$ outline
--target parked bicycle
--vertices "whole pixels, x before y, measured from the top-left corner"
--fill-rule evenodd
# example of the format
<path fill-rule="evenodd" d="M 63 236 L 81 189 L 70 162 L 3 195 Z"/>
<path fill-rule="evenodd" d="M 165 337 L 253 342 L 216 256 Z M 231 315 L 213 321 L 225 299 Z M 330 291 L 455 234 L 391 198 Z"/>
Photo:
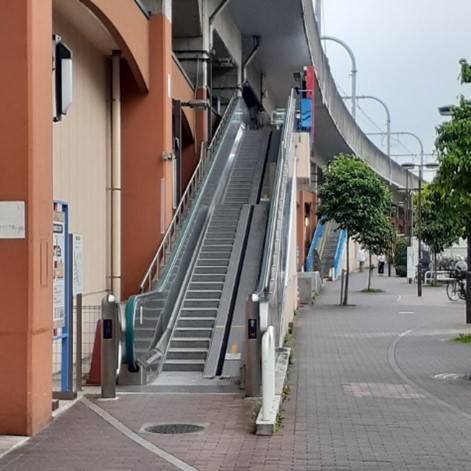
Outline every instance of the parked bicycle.
<path fill-rule="evenodd" d="M 467 266 L 459 266 L 459 262 L 455 265 L 455 269 L 450 272 L 450 278 L 452 278 L 447 284 L 446 288 L 446 292 L 448 297 L 451 301 L 456 301 L 460 299 L 466 299 L 466 274 Z"/>

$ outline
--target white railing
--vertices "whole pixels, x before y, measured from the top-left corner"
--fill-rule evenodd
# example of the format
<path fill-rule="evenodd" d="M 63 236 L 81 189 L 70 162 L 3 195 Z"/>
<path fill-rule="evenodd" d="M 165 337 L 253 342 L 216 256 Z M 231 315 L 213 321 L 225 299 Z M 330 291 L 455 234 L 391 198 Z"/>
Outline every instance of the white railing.
<path fill-rule="evenodd" d="M 449 281 L 453 278 L 451 277 L 450 276 L 450 270 L 443 270 L 445 271 L 438 270 L 436 273 L 437 276 L 436 279 L 437 282 L 445 282 Z M 434 280 L 434 272 L 432 271 L 426 271 L 424 275 L 424 283 L 427 284 L 432 283 Z"/>
<path fill-rule="evenodd" d="M 275 406 L 275 335 L 273 326 L 269 326 L 262 337 L 262 349 L 261 353 L 262 367 L 262 420 L 267 421 L 270 419 L 270 415 L 273 414 Z"/>

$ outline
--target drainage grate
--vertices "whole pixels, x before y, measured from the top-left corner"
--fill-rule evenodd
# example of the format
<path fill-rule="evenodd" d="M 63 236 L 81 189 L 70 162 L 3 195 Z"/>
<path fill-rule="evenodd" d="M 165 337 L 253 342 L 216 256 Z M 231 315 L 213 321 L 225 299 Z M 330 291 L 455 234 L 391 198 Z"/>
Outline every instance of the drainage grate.
<path fill-rule="evenodd" d="M 198 432 L 204 430 L 204 427 L 198 425 L 190 424 L 163 424 L 161 425 L 152 425 L 146 426 L 144 430 L 151 433 L 168 434 L 180 434 L 193 433 Z"/>

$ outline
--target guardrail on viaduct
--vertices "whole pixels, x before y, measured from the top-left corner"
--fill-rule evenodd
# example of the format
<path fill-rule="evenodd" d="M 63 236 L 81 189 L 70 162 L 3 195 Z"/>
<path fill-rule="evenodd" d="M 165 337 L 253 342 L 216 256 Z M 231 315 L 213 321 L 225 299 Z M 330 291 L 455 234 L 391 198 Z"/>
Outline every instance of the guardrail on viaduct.
<path fill-rule="evenodd" d="M 331 73 L 327 58 L 322 47 L 314 11 L 314 2 L 310 0 L 301 0 L 303 9 L 303 19 L 313 65 L 314 65 L 319 88 L 321 92 L 323 103 L 326 107 L 334 125 L 345 142 L 354 154 L 362 156 L 379 175 L 396 187 L 406 187 L 406 176 L 408 171 L 391 159 L 373 144 L 362 131 L 351 115 L 338 91 Z M 410 182 L 414 187 L 418 179 L 415 175 L 409 173 Z"/>

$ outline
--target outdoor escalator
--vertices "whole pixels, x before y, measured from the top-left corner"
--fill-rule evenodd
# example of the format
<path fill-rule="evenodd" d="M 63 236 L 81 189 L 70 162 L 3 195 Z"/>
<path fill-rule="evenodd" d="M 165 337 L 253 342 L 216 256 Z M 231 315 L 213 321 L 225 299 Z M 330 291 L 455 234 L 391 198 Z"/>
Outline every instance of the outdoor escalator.
<path fill-rule="evenodd" d="M 165 272 L 152 291 L 134 296 L 130 299 L 126 308 L 126 374 L 121 375 L 120 382 L 146 384 L 162 372 L 199 372 L 205 377 L 213 377 L 222 374 L 233 322 L 240 327 L 241 306 L 245 297 L 255 289 L 260 268 L 261 254 L 266 231 L 271 181 L 280 142 L 280 131 L 267 129 L 248 130 L 246 126 L 247 109 L 240 99 L 226 123 L 226 128 L 211 163 L 209 171 L 180 232 L 177 243 Z"/>

